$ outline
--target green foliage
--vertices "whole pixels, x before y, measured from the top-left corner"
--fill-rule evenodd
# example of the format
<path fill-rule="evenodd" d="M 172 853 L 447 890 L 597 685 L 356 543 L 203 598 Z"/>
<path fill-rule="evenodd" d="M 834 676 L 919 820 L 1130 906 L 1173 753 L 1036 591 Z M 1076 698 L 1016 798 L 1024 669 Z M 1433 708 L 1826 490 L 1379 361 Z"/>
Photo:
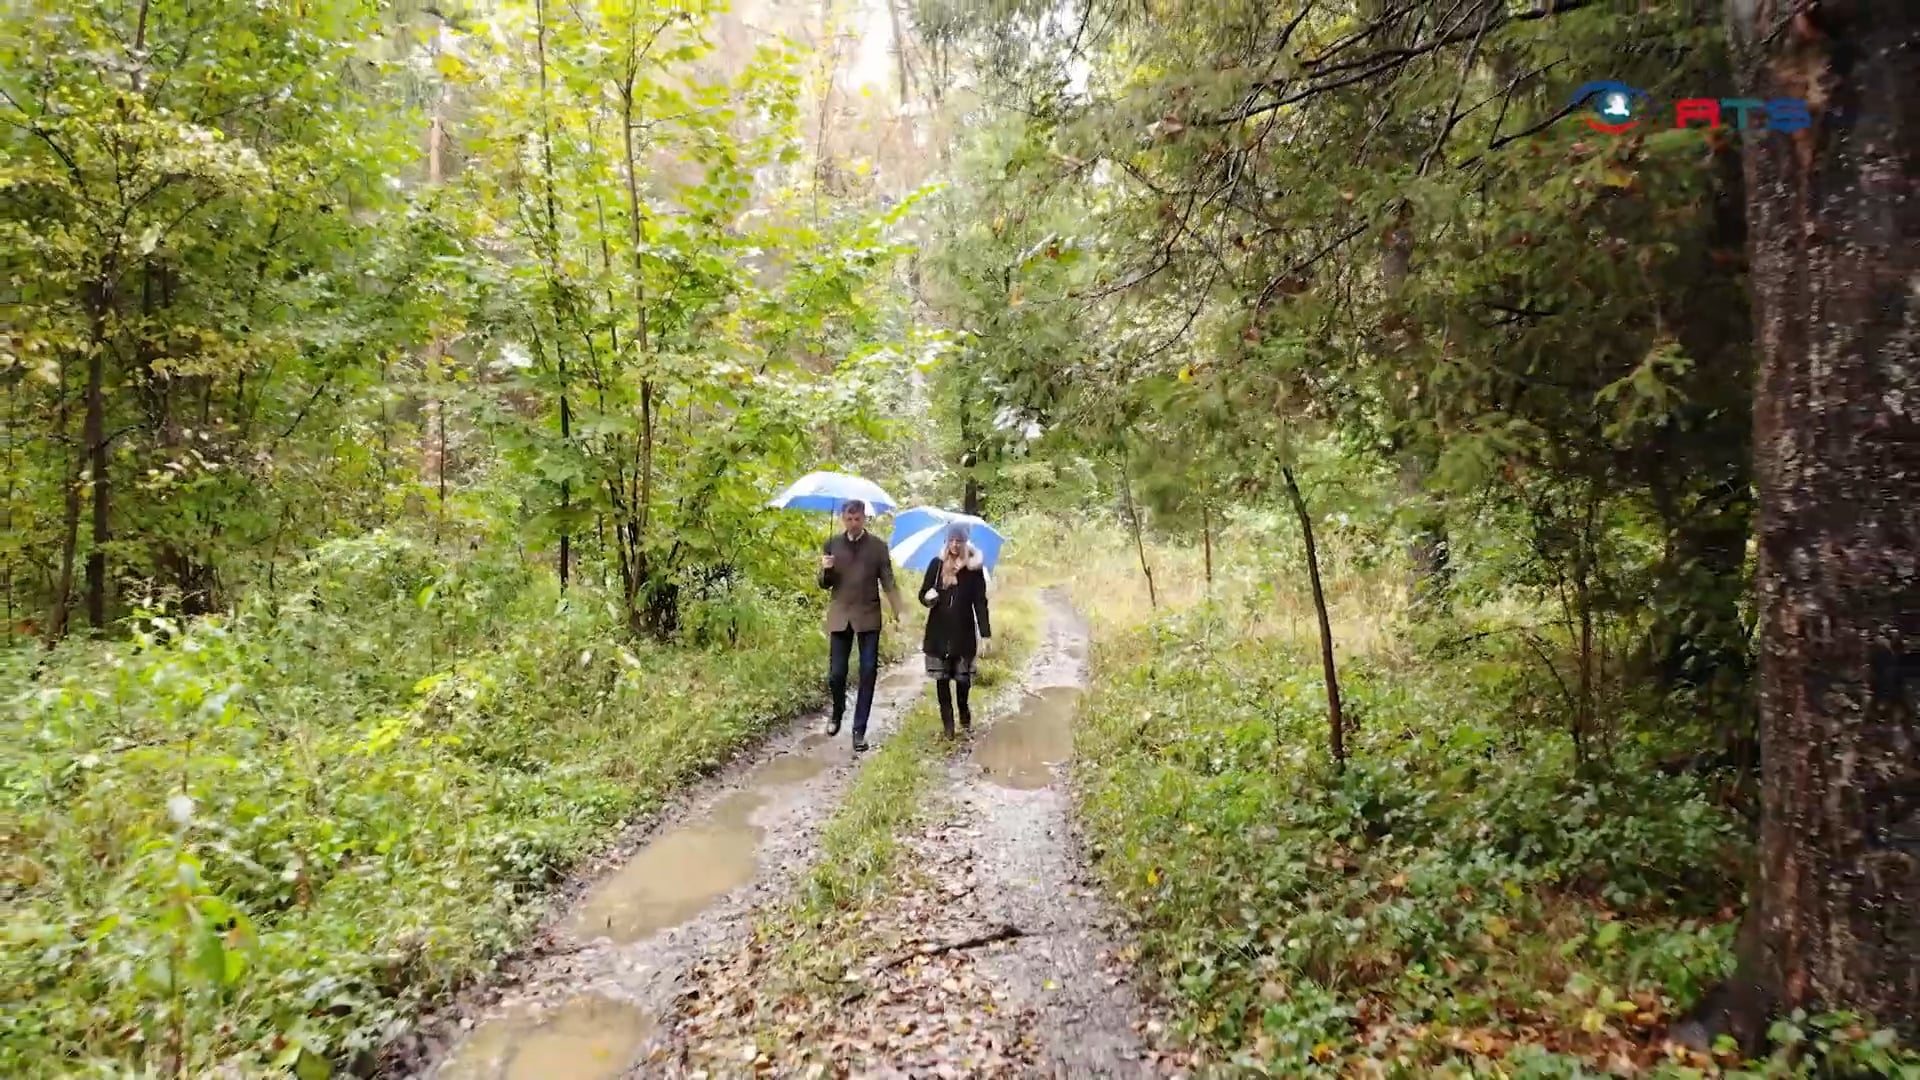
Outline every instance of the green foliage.
<path fill-rule="evenodd" d="M 1016 119 L 1000 119 L 973 132 L 963 143 L 956 167 L 970 182 L 944 194 L 929 217 L 930 254 L 921 265 L 924 297 L 951 333 L 951 344 L 934 367 L 931 405 L 940 425 L 939 450 L 948 475 L 959 479 L 958 489 L 947 493 L 955 506 L 988 490 L 1032 480 L 1030 459 L 1042 450 L 1072 447 L 1046 437 L 1064 418 L 1072 396 L 1070 377 L 1095 347 L 1076 296 L 1094 280 L 1098 259 L 1075 234 L 1087 215 L 1086 203 L 1067 187 L 1036 197 L 1036 176 L 1053 168 L 1045 156 L 1045 130 Z M 1001 514 L 1019 504 L 1010 500 L 994 507 Z"/>
<path fill-rule="evenodd" d="M 785 43 L 721 57 L 711 41 L 718 7 L 644 2 L 380 10 L 357 1 L 257 4 L 210 30 L 197 8 L 165 0 L 68 12 L 38 2 L 8 9 L 0 92 L 0 263 L 11 269 L 0 377 L 5 392 L 6 532 L 0 555 L 11 625 L 58 640 L 83 596 L 101 631 L 143 603 L 191 614 L 218 609 L 276 576 L 317 541 L 431 517 L 439 538 L 481 525 L 620 597 L 628 629 L 671 637 L 687 605 L 704 605 L 741 583 L 776 578 L 778 526 L 762 511 L 767 492 L 824 458 L 874 456 L 917 346 L 893 272 L 903 227 L 921 198 L 800 208 L 802 55 Z"/>
<path fill-rule="evenodd" d="M 1339 474 L 1385 467 L 1396 481 L 1388 501 L 1443 600 L 1447 559 L 1498 533 L 1501 588 L 1519 583 L 1546 610 L 1540 633 L 1579 651 L 1575 730 L 1586 754 L 1603 682 L 1675 717 L 1709 713 L 1729 747 L 1742 742 L 1749 649 L 1739 602 L 1745 589 L 1751 365 L 1740 271 L 1739 180 L 1732 143 L 1690 130 L 1618 138 L 1593 134 L 1566 106 L 1572 88 L 1598 71 L 1661 95 L 1713 84 L 1727 73 L 1716 20 L 1707 8 L 1559 9 L 1537 19 L 1491 3 L 1443 15 L 1420 5 L 1229 4 L 1095 7 L 1067 44 L 1028 4 L 922 14 L 997 77 L 1023 76 L 957 166 L 977 193 L 972 227 L 941 232 L 931 261 L 952 283 L 929 294 L 950 326 L 968 328 L 997 289 L 996 323 L 1020 320 L 1013 346 L 980 356 L 941 410 L 950 430 L 982 415 L 1044 418 L 1045 450 L 1085 455 L 1183 532 L 1227 503 L 1271 491 L 1281 466 L 1310 462 L 1323 442 L 1340 446 Z M 1086 253 L 1079 270 L 1038 274 L 995 246 L 1003 225 L 1015 244 Z M 1010 62 L 1004 42 L 1030 30 L 1031 52 Z M 1020 282 L 1027 312 L 1008 302 Z"/>
<path fill-rule="evenodd" d="M 799 161 L 797 135 L 798 55 L 784 46 L 762 48 L 733 78 L 709 74 L 711 8 L 607 2 L 589 6 L 508 5 L 489 15 L 487 30 L 464 38 L 448 81 L 471 92 L 477 104 L 464 119 L 473 151 L 455 196 L 476 244 L 446 266 L 447 287 L 473 313 L 453 330 L 472 361 L 512 356 L 500 392 L 518 397 L 522 408 L 484 397 L 478 417 L 526 480 L 532 538 L 544 546 L 562 538 L 600 561 L 586 569 L 618 593 L 630 628 L 665 636 L 679 629 L 683 606 L 767 567 L 773 531 L 762 508 L 768 491 L 819 461 L 819 430 L 874 434 L 889 385 L 903 376 L 906 345 L 887 271 L 903 250 L 892 234 L 916 198 L 884 210 L 850 207 L 828 223 L 799 215 L 791 176 Z"/>
<path fill-rule="evenodd" d="M 107 562 L 87 592 L 157 593 L 205 611 L 227 575 L 243 574 L 322 537 L 381 519 L 393 457 L 390 442 L 372 434 L 385 406 L 369 389 L 417 328 L 416 281 L 427 252 L 414 231 L 381 227 L 399 201 L 389 182 L 413 116 L 403 107 L 376 109 L 364 81 L 341 75 L 380 66 L 360 46 L 379 34 L 372 7 L 360 4 L 249 3 L 212 22 L 197 5 L 155 0 L 137 5 L 9 4 L 0 24 L 0 265 L 6 276 L 0 374 L 7 395 L 4 565 L 10 612 L 48 616 L 44 631 L 57 638 L 75 601 L 75 567 L 97 554 Z M 105 518 L 80 528 L 80 508 L 99 498 Z"/>
<path fill-rule="evenodd" d="M 1409 1076 L 1514 1055 L 1525 1045 L 1605 1065 L 1611 1055 L 1691 1002 L 1730 969 L 1731 908 L 1746 853 L 1743 831 L 1701 780 L 1655 769 L 1653 745 L 1625 750 L 1604 773 L 1581 772 L 1563 732 L 1516 729 L 1504 720 L 1517 706 L 1510 658 L 1432 669 L 1348 659 L 1341 672 L 1351 720 L 1349 768 L 1336 780 L 1324 759 L 1325 700 L 1313 654 L 1245 633 L 1246 625 L 1204 611 L 1168 619 L 1098 650 L 1099 682 L 1083 709 L 1082 806 L 1104 877 L 1139 919 L 1144 963 L 1169 993 L 1189 1035 L 1247 1067 L 1338 1075 L 1355 1062 L 1371 1059 Z"/>
<path fill-rule="evenodd" d="M 124 645 L 70 645 L 47 657 L 17 650 L 4 654 L 8 740 L 0 764 L 9 830 L 5 1032 L 0 1071 L 27 1077 L 63 1067 L 97 1074 L 133 1066 L 198 1073 L 223 1063 L 252 1073 L 304 1053 L 338 1061 L 373 1049 L 425 999 L 483 970 L 529 926 L 536 898 L 584 854 L 687 777 L 715 766 L 770 723 L 817 700 L 820 639 L 810 609 L 739 594 L 738 649 L 715 651 L 622 642 L 617 611 L 578 597 L 567 601 L 516 562 L 484 559 L 449 566 L 423 545 L 377 534 L 327 545 L 299 567 L 285 595 L 251 601 L 232 616 L 183 624 L 155 615 Z"/>

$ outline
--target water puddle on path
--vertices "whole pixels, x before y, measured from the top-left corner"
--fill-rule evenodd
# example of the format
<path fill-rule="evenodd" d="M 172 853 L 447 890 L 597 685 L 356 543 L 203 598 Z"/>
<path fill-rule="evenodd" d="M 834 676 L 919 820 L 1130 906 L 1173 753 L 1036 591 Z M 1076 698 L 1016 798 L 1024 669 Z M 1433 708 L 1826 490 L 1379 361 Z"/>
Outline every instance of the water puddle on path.
<path fill-rule="evenodd" d="M 525 1010 L 482 1025 L 438 1073 L 439 1080 L 610 1080 L 627 1072 L 653 1028 L 654 1020 L 634 1006 L 593 995 L 582 995 L 544 1013 Z"/>
<path fill-rule="evenodd" d="M 773 796 L 773 789 L 798 784 L 821 774 L 832 764 L 830 740 L 821 734 L 802 739 L 794 752 L 775 757 L 758 767 L 738 790 L 721 800 L 705 815 L 664 831 L 587 894 L 566 930 L 581 940 L 606 936 L 620 945 L 642 941 L 661 931 L 685 924 L 732 890 L 749 882 L 756 873 L 763 831 L 752 818 Z M 526 1009 L 483 1023 L 438 1074 L 440 1080 L 601 1080 L 626 1074 L 654 1027 L 654 1019 L 636 1007 L 593 995 L 582 995 L 545 1014 Z"/>
<path fill-rule="evenodd" d="M 636 942 L 690 920 L 723 895 L 751 880 L 756 870 L 762 829 L 752 823 L 753 814 L 769 800 L 768 789 L 800 783 L 821 774 L 830 764 L 824 736 L 808 736 L 794 753 L 778 756 L 756 769 L 742 789 L 719 802 L 708 815 L 668 830 L 640 849 L 628 863 L 589 892 L 567 929 L 581 939 L 604 936 L 620 944 Z"/>
<path fill-rule="evenodd" d="M 1079 689 L 1071 687 L 1052 687 L 1027 695 L 1016 713 L 987 727 L 976 741 L 971 757 L 990 781 L 1002 787 L 1031 790 L 1047 787 L 1054 779 L 1049 766 L 1065 762 L 1072 752 L 1072 725 Z"/>
<path fill-rule="evenodd" d="M 824 756 L 814 755 L 790 754 L 776 758 L 757 770 L 749 781 L 749 786 L 756 789 L 767 786 L 776 786 L 797 783 L 810 779 L 824 771 L 829 763 Z"/>
<path fill-rule="evenodd" d="M 625 945 L 687 921 L 724 894 L 752 879 L 762 830 L 750 823 L 752 814 L 767 798 L 756 791 L 741 791 L 720 802 L 708 816 L 668 830 L 641 849 L 624 867 L 592 889 L 567 929 L 583 940 L 603 936 Z"/>
<path fill-rule="evenodd" d="M 916 688 L 923 678 L 923 672 L 920 668 L 912 666 L 898 667 L 879 678 L 876 684 L 876 696 L 893 694 Z M 849 693 L 850 699 L 853 693 L 850 687 Z M 847 707 L 852 708 L 852 700 Z"/>

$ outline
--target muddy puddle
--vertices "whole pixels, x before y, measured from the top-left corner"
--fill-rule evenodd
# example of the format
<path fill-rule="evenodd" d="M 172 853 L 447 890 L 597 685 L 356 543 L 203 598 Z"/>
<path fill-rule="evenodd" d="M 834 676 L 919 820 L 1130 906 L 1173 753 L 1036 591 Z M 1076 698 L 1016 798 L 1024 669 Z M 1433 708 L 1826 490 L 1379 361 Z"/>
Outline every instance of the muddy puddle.
<path fill-rule="evenodd" d="M 819 742 L 802 741 L 800 752 L 779 756 L 764 764 L 749 777 L 744 788 L 717 803 L 708 815 L 667 831 L 639 850 L 631 860 L 589 893 L 568 926 L 569 933 L 582 938 L 605 937 L 624 945 L 685 923 L 733 889 L 751 881 L 758 867 L 758 851 L 764 831 L 753 823 L 753 814 L 768 802 L 768 789 L 807 781 L 823 772 L 830 764 L 825 737 Z"/>
<path fill-rule="evenodd" d="M 746 790 L 728 797 L 716 806 L 709 817 L 668 831 L 638 851 L 631 861 L 590 891 L 567 929 L 573 936 L 590 939 L 603 936 L 624 945 L 685 922 L 722 895 L 751 879 L 757 866 L 757 850 L 763 832 L 751 823 L 752 812 L 765 803 L 764 795 Z"/>
<path fill-rule="evenodd" d="M 679 981 L 697 960 L 749 935 L 754 911 L 774 898 L 811 858 L 821 820 L 856 773 L 849 736 L 827 737 L 823 717 L 816 714 L 794 723 L 799 729 L 701 786 L 663 816 L 640 847 L 592 867 L 590 883 L 542 934 L 552 952 L 534 956 L 493 995 L 478 992 L 452 1005 L 427 1025 L 395 1042 L 383 1075 L 465 1080 L 567 1080 L 634 1075 L 661 1034 L 659 1019 L 681 989 Z M 883 740 L 897 727 L 904 705 L 926 681 L 919 668 L 895 665 L 880 679 L 872 716 L 875 734 Z"/>
<path fill-rule="evenodd" d="M 988 779 L 999 786 L 1024 790 L 1044 788 L 1053 781 L 1051 766 L 1065 762 L 1072 753 L 1072 723 L 1080 691 L 1073 687 L 1051 687 L 1026 695 L 1016 713 L 990 725 L 977 739 L 971 757 Z"/>
<path fill-rule="evenodd" d="M 755 772 L 749 782 L 750 787 L 756 789 L 765 787 L 798 783 L 815 777 L 827 768 L 829 761 L 825 756 L 818 754 L 793 754 L 776 758 Z"/>
<path fill-rule="evenodd" d="M 628 1071 L 654 1027 L 654 1019 L 632 1005 L 593 995 L 580 995 L 545 1013 L 528 1008 L 483 1026 L 438 1073 L 440 1080 L 610 1080 Z"/>

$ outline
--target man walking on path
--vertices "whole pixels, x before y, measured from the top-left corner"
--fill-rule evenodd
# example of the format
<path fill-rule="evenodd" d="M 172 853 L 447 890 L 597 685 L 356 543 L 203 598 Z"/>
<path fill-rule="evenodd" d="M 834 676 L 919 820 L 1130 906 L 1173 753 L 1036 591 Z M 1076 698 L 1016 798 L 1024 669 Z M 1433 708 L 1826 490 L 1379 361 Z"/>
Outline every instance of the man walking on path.
<path fill-rule="evenodd" d="M 866 504 L 854 499 L 841 508 L 845 532 L 828 540 L 822 559 L 818 585 L 832 593 L 825 623 L 830 637 L 829 682 L 832 706 L 828 735 L 838 735 L 844 714 L 850 654 L 857 643 L 859 654 L 859 680 L 852 732 L 854 752 L 867 750 L 866 731 L 877 675 L 881 619 L 880 592 L 884 590 L 896 623 L 902 619 L 902 605 L 895 583 L 888 544 L 866 531 Z"/>

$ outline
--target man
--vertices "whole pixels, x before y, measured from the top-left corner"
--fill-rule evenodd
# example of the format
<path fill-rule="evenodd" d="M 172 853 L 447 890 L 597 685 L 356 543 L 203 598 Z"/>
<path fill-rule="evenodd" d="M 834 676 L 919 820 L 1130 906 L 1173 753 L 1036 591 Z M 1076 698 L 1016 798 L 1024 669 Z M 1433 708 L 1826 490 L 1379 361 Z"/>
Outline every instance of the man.
<path fill-rule="evenodd" d="M 859 682 L 852 729 L 853 750 L 858 753 L 868 749 L 865 736 L 877 675 L 881 619 L 880 592 L 884 590 L 895 621 L 902 619 L 902 606 L 894 578 L 890 552 L 885 542 L 866 531 L 866 505 L 854 499 L 841 508 L 844 533 L 829 540 L 822 558 L 818 585 L 832 593 L 825 623 L 831 643 L 829 674 L 832 709 L 828 735 L 838 735 L 844 714 L 850 654 L 857 643 L 859 655 Z"/>

